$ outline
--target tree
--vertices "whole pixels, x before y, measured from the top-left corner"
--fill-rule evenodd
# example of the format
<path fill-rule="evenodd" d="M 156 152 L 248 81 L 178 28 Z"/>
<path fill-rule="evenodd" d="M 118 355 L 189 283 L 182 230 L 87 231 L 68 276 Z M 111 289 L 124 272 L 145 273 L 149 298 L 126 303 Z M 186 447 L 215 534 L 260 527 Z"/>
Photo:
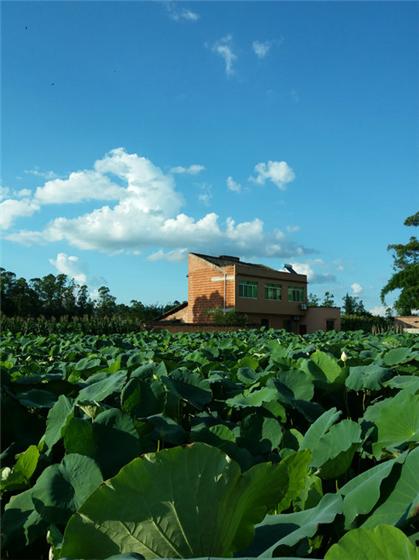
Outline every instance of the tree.
<path fill-rule="evenodd" d="M 101 286 L 98 290 L 98 294 L 97 309 L 100 315 L 107 315 L 111 314 L 115 311 L 116 305 L 116 298 L 111 295 L 109 288 L 105 286 Z"/>
<path fill-rule="evenodd" d="M 310 293 L 308 297 L 308 301 L 307 302 L 308 306 L 313 307 L 319 307 L 320 305 L 320 300 L 318 296 L 312 293 Z"/>
<path fill-rule="evenodd" d="M 343 299 L 343 307 L 344 315 L 350 315 L 369 316 L 371 313 L 367 312 L 363 303 L 363 302 L 356 297 L 352 296 L 347 293 Z"/>
<path fill-rule="evenodd" d="M 400 315 L 412 315 L 412 310 L 419 309 L 419 242 L 415 236 L 411 236 L 409 240 L 406 244 L 392 244 L 388 246 L 388 250 L 393 251 L 393 268 L 395 272 L 381 291 L 381 300 L 385 304 L 385 296 L 389 293 L 397 289 L 401 291 L 399 296 L 394 303 L 395 308 Z M 419 212 L 418 212 L 406 218 L 404 225 L 411 227 L 417 227 L 419 224 Z"/>
<path fill-rule="evenodd" d="M 331 292 L 327 291 L 326 291 L 324 295 L 323 301 L 322 301 L 321 305 L 325 307 L 335 307 L 334 296 Z"/>

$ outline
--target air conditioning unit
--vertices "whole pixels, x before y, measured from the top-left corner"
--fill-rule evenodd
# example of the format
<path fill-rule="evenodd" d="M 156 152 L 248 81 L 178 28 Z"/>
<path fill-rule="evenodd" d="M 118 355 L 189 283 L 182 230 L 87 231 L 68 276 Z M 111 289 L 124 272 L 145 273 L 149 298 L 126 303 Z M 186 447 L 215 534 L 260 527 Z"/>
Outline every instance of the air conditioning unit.
<path fill-rule="evenodd" d="M 300 310 L 305 311 L 306 311 L 308 307 L 306 303 L 301 303 L 300 306 Z"/>

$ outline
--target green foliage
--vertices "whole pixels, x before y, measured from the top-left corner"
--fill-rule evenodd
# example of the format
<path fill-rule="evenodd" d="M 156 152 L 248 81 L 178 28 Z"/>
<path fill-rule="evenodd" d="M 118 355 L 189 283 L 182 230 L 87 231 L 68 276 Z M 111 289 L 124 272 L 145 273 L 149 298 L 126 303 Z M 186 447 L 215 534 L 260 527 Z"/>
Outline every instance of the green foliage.
<path fill-rule="evenodd" d="M 418 380 L 419 348 L 415 335 L 390 333 L 365 336 L 361 331 L 316 333 L 302 337 L 284 331 L 240 329 L 229 332 L 178 334 L 159 331 L 89 335 L 70 333 L 44 335 L 4 332 L 1 345 L 3 553 L 5 560 L 74 558 L 137 557 L 139 552 L 147 557 L 244 556 L 324 558 L 350 529 L 372 529 L 383 523 L 399 527 L 407 537 L 414 538 L 419 489 L 417 473 L 419 469 Z"/>
<path fill-rule="evenodd" d="M 217 325 L 245 326 L 248 321 L 248 318 L 245 314 L 234 311 L 225 311 L 221 308 L 218 308 L 211 310 L 209 314 L 213 322 Z"/>
<path fill-rule="evenodd" d="M 395 272 L 381 291 L 381 297 L 383 304 L 387 294 L 396 290 L 401 290 L 400 294 L 397 299 L 394 305 L 400 315 L 410 315 L 414 309 L 419 309 L 419 242 L 415 236 L 411 236 L 407 244 L 392 244 L 388 246 L 388 250 L 393 251 L 393 257 L 394 261 L 393 266 Z M 406 218 L 404 225 L 416 227 L 419 225 L 418 211 L 415 214 Z"/>

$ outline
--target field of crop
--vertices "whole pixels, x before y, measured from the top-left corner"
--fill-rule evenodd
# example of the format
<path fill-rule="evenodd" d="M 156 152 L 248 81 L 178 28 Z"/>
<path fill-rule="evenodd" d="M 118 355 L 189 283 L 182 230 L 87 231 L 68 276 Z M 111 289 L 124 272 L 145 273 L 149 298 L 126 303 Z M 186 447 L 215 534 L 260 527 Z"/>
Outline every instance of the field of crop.
<path fill-rule="evenodd" d="M 1 472 L 3 559 L 200 558 L 207 557 L 312 558 L 330 560 L 418 559 L 416 515 L 419 507 L 419 343 L 413 334 L 364 335 L 360 332 L 322 333 L 302 337 L 279 331 L 250 331 L 231 333 L 172 335 L 164 331 L 94 336 L 78 334 L 22 335 L 2 333 L 2 468 Z"/>

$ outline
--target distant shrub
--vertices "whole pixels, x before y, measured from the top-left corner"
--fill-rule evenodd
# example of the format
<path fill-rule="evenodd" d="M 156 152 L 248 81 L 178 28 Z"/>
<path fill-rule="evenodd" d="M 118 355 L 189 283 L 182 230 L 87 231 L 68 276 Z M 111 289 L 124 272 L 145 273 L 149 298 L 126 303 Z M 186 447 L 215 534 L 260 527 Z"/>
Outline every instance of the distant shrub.
<path fill-rule="evenodd" d="M 210 311 L 209 314 L 213 322 L 217 325 L 240 326 L 244 326 L 248 323 L 248 318 L 245 314 L 234 311 L 225 311 L 221 308 L 217 308 Z"/>

